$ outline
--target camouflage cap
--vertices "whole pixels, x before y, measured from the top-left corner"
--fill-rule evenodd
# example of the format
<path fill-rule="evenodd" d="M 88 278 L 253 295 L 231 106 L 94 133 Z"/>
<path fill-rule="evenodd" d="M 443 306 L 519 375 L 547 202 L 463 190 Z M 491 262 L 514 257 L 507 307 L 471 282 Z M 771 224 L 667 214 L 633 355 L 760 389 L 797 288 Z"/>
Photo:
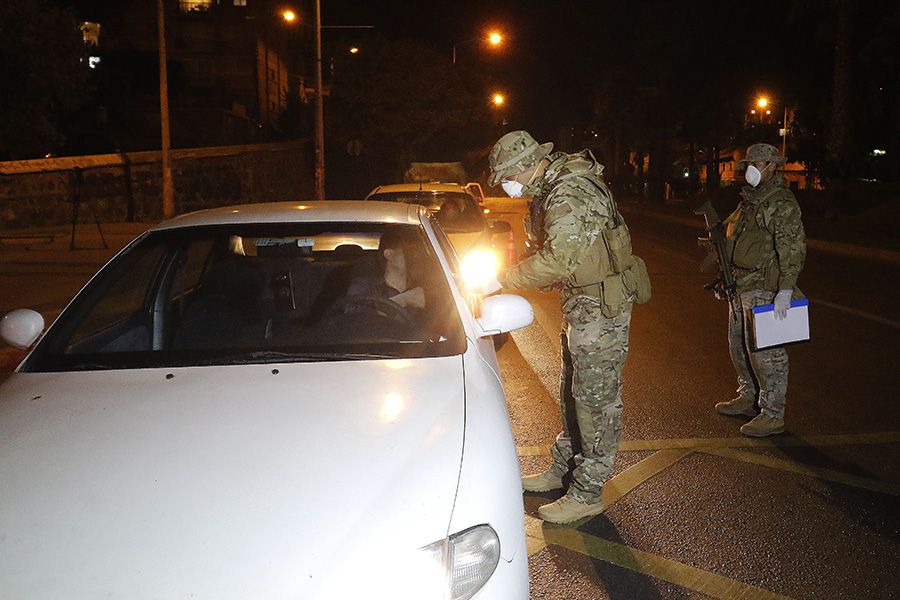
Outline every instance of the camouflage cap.
<path fill-rule="evenodd" d="M 749 146 L 745 157 L 738 162 L 738 169 L 745 169 L 748 164 L 759 161 L 771 162 L 782 166 L 786 161 L 786 157 L 781 155 L 776 147 L 770 144 L 762 143 L 758 143 Z"/>
<path fill-rule="evenodd" d="M 538 163 L 552 151 L 553 147 L 552 143 L 539 144 L 527 131 L 519 130 L 507 133 L 498 140 L 491 151 L 489 159 L 491 171 L 488 180 L 489 186 L 494 186 L 504 179 L 527 170 Z"/>

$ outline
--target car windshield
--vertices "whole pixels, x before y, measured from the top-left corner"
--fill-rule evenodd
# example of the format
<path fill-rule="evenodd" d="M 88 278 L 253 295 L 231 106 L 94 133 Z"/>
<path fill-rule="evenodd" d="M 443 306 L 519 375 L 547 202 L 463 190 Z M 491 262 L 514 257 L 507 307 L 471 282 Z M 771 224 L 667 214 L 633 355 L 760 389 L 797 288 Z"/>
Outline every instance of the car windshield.
<path fill-rule="evenodd" d="M 483 215 L 475 200 L 470 194 L 462 192 L 401 191 L 376 193 L 371 195 L 367 199 L 382 201 L 399 202 L 422 205 L 435 214 L 443 229 L 450 233 L 475 232 L 482 231 L 486 226 Z"/>
<path fill-rule="evenodd" d="M 283 224 L 211 226 L 150 232 L 105 267 L 63 312 L 24 366 L 26 371 L 52 371 L 389 358 L 406 358 L 455 355 L 465 351 L 465 336 L 451 291 L 435 252 L 420 225 L 345 223 Z"/>

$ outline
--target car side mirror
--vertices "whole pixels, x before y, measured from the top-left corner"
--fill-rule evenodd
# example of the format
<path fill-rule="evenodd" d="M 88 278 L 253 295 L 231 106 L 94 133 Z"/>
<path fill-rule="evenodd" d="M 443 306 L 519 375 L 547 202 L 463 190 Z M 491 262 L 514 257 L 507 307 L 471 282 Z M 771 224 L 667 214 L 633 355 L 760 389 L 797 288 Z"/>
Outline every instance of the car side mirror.
<path fill-rule="evenodd" d="M 17 309 L 6 314 L 0 321 L 0 338 L 9 345 L 19 349 L 25 350 L 32 346 L 42 333 L 45 324 L 42 315 L 34 310 L 26 309 Z"/>
<path fill-rule="evenodd" d="M 481 301 L 477 320 L 483 331 L 482 338 L 508 332 L 528 326 L 534 321 L 534 312 L 530 303 L 523 297 L 511 294 L 499 294 L 486 297 Z"/>
<path fill-rule="evenodd" d="M 492 235 L 496 234 L 507 233 L 511 231 L 511 226 L 509 222 L 501 220 L 491 222 L 490 227 Z"/>

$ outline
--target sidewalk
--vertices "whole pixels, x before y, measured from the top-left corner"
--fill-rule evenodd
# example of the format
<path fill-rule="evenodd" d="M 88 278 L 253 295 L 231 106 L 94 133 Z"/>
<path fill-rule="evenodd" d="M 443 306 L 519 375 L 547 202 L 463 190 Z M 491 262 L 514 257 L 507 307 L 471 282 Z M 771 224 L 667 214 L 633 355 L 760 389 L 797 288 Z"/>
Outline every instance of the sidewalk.
<path fill-rule="evenodd" d="M 38 263 L 92 265 L 99 267 L 129 242 L 155 224 L 153 223 L 101 223 L 99 231 L 96 224 L 78 224 L 75 233 L 75 248 L 70 250 L 72 238 L 71 226 L 58 226 L 0 230 L 0 264 L 31 264 Z M 104 238 L 108 247 L 104 249 Z"/>

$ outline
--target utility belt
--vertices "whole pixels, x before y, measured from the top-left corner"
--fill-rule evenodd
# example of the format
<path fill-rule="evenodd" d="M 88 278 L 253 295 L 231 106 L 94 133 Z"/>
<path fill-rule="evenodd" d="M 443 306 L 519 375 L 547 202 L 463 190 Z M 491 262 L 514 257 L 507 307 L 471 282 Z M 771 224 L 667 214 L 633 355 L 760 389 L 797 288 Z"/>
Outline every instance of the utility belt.
<path fill-rule="evenodd" d="M 600 302 L 604 316 L 613 317 L 619 314 L 629 302 L 643 303 L 650 299 L 651 291 L 650 281 L 644 260 L 632 254 L 630 235 L 622 217 L 617 214 L 619 224 L 612 229 L 604 230 L 597 237 L 580 264 L 564 287 L 562 294 L 564 303 L 574 296 L 587 296 L 597 298 Z"/>
<path fill-rule="evenodd" d="M 780 269 L 778 263 L 777 258 L 773 256 L 766 260 L 763 264 L 756 268 L 743 268 L 732 265 L 732 269 L 733 277 L 739 289 L 756 276 L 761 273 L 763 281 L 762 288 L 774 292 L 778 291 L 778 285 L 780 277 Z"/>

